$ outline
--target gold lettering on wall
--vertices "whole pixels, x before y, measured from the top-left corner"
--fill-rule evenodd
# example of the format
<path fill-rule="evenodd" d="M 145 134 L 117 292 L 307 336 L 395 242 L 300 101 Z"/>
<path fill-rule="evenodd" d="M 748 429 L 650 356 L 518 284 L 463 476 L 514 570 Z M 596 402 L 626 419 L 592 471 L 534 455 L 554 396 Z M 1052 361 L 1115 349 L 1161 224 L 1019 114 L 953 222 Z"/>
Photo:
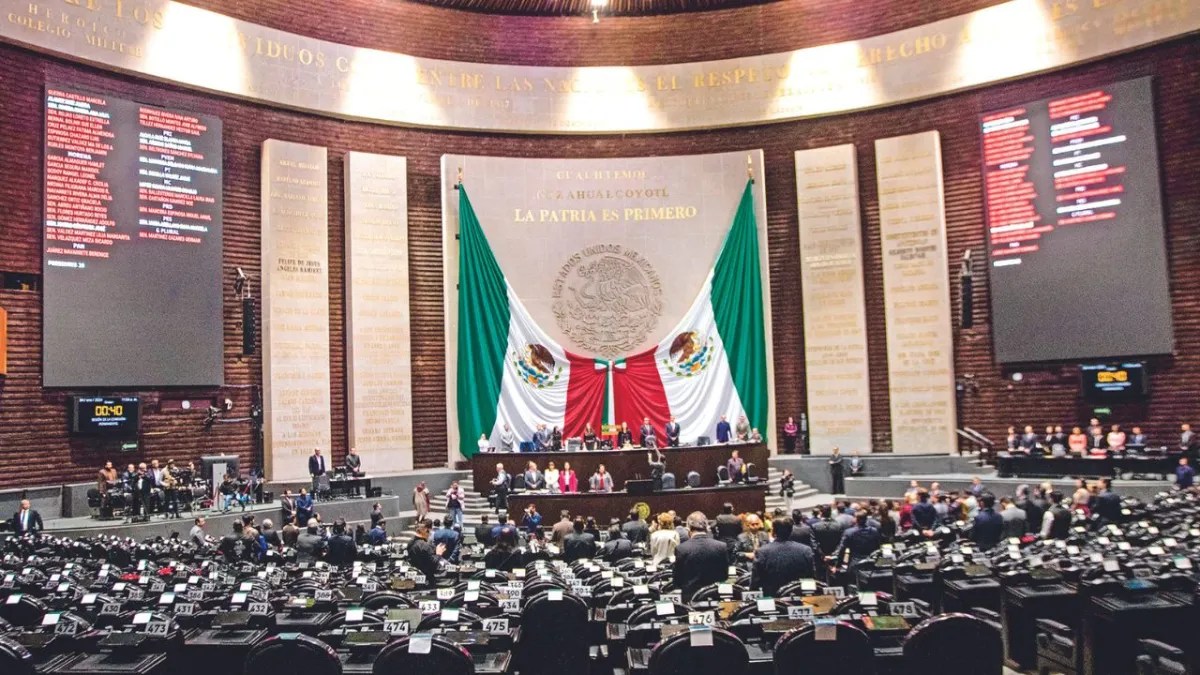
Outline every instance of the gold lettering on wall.
<path fill-rule="evenodd" d="M 931 131 L 911 135 L 879 139 L 875 145 L 879 199 L 889 389 L 893 453 L 949 452 L 956 448 L 956 409 L 953 366 L 953 346 L 939 133 Z"/>
<path fill-rule="evenodd" d="M 262 148 L 262 304 L 265 466 L 268 479 L 275 481 L 304 480 L 307 476 L 306 457 L 318 446 L 328 456 L 331 440 L 329 346 L 327 148 L 267 139 Z"/>
<path fill-rule="evenodd" d="M 1080 63 L 1200 31 L 1200 0 L 1014 0 L 921 26 L 857 40 L 782 53 L 706 62 L 630 67 L 534 67 L 454 62 L 353 47 L 267 28 L 170 0 L 0 0 L 0 38 L 62 56 L 191 86 L 330 115 L 421 126 L 485 130 L 566 133 L 664 131 L 759 123 L 831 114 L 913 100 Z"/>

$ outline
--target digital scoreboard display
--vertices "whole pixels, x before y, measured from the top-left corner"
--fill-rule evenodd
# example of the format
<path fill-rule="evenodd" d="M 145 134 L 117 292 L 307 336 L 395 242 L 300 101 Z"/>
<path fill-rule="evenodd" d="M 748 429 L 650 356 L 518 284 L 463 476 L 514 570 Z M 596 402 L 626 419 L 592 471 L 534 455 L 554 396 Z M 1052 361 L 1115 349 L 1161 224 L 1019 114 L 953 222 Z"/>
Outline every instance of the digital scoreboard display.
<path fill-rule="evenodd" d="M 1116 364 L 1087 364 L 1080 366 L 1084 399 L 1093 402 L 1123 402 L 1141 399 L 1147 395 L 1147 381 L 1144 364 L 1136 362 Z"/>
<path fill-rule="evenodd" d="M 990 112 L 981 118 L 989 273 L 995 355 L 998 362 L 1031 362 L 1164 354 L 1174 347 L 1151 78 L 1143 78 Z"/>
<path fill-rule="evenodd" d="M 72 397 L 71 432 L 76 434 L 99 435 L 128 438 L 136 437 L 140 429 L 140 399 L 136 397 L 80 397 Z"/>
<path fill-rule="evenodd" d="M 45 92 L 43 272 L 43 385 L 49 387 L 118 387 L 222 384 L 223 341 L 221 265 L 222 239 L 222 127 L 219 118 L 157 107 L 64 86 L 48 85 Z"/>

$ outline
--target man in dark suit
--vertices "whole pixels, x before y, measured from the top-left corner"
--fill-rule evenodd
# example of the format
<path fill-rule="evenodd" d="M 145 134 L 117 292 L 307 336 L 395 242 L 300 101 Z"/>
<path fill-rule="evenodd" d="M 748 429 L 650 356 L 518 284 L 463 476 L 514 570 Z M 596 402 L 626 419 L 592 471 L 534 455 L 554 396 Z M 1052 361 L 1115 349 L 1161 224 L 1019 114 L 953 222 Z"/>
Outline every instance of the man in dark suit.
<path fill-rule="evenodd" d="M 731 440 L 732 431 L 731 426 L 725 415 L 722 415 L 716 426 L 716 439 L 717 443 L 727 443 Z"/>
<path fill-rule="evenodd" d="M 643 422 L 639 430 L 641 446 L 644 448 L 657 447 L 656 436 L 654 429 L 648 417 L 644 417 Z"/>
<path fill-rule="evenodd" d="M 486 547 L 494 546 L 495 540 L 492 534 L 493 527 L 487 514 L 481 515 L 481 523 L 475 527 L 475 536 L 476 542 Z"/>
<path fill-rule="evenodd" d="M 727 545 L 712 538 L 708 532 L 707 518 L 700 512 L 694 512 L 687 517 L 687 524 L 690 535 L 688 540 L 676 547 L 673 574 L 674 583 L 681 591 L 684 603 L 689 602 L 696 591 L 707 585 L 721 582 L 728 578 L 729 550 Z"/>
<path fill-rule="evenodd" d="M 843 458 L 838 447 L 833 447 L 831 456 L 828 461 L 831 479 L 831 494 L 844 494 L 845 490 L 844 483 L 844 465 Z"/>
<path fill-rule="evenodd" d="M 592 535 L 584 532 L 585 524 L 583 518 L 576 518 L 572 524 L 572 533 L 565 536 L 562 545 L 562 557 L 565 562 L 570 563 L 582 559 L 589 559 L 595 556 L 597 549 L 597 543 Z"/>
<path fill-rule="evenodd" d="M 18 537 L 27 534 L 38 535 L 43 529 L 43 521 L 38 511 L 32 509 L 29 499 L 25 499 L 20 502 L 20 507 L 14 516 L 12 520 L 14 532 Z"/>
<path fill-rule="evenodd" d="M 1026 533 L 1035 534 L 1039 532 L 1042 522 L 1045 510 L 1042 506 L 1033 500 L 1030 495 L 1030 489 L 1028 485 L 1022 484 L 1017 487 L 1015 495 L 1014 507 L 1015 506 L 1025 512 Z"/>
<path fill-rule="evenodd" d="M 772 524 L 774 541 L 759 548 L 755 555 L 752 569 L 751 588 L 761 590 L 766 597 L 774 597 L 783 586 L 802 578 L 813 578 L 815 573 L 814 553 L 811 548 L 792 540 L 793 523 L 787 518 L 776 518 Z"/>
<path fill-rule="evenodd" d="M 935 528 L 938 520 L 938 514 L 936 508 L 929 500 L 930 496 L 927 490 L 922 488 L 918 492 L 918 502 L 913 505 L 911 513 L 913 522 L 915 528 L 922 531 L 927 530 L 931 530 Z"/>
<path fill-rule="evenodd" d="M 1112 490 L 1112 478 L 1101 478 L 1102 491 L 1096 498 L 1095 513 L 1104 524 L 1119 522 L 1122 517 L 1121 497 Z"/>
<path fill-rule="evenodd" d="M 984 493 L 979 499 L 980 509 L 973 522 L 971 533 L 971 538 L 984 552 L 993 548 L 1003 539 L 1004 527 L 1003 517 L 995 511 L 995 496 L 990 493 Z"/>
<path fill-rule="evenodd" d="M 280 499 L 280 505 L 282 512 L 282 522 L 285 524 L 291 521 L 295 514 L 296 508 L 295 498 L 291 493 L 289 489 L 285 489 Z"/>
<path fill-rule="evenodd" d="M 665 428 L 667 446 L 672 447 L 678 447 L 680 443 L 680 436 L 681 430 L 680 426 L 677 422 L 675 416 L 672 415 Z"/>
<path fill-rule="evenodd" d="M 1020 440 L 1020 449 L 1028 453 L 1034 452 L 1038 444 L 1038 437 L 1034 430 L 1032 425 L 1026 425 L 1024 428 L 1024 432 Z"/>
<path fill-rule="evenodd" d="M 446 549 L 444 544 L 433 545 L 429 544 L 430 532 L 430 523 L 427 519 L 416 524 L 415 537 L 407 545 L 407 554 L 410 564 L 425 577 L 425 584 L 431 586 L 435 584 L 435 578 L 440 568 L 439 559 L 444 554 Z"/>
<path fill-rule="evenodd" d="M 357 554 L 356 540 L 347 531 L 347 527 L 344 519 L 338 517 L 333 526 L 333 534 L 327 542 L 326 562 L 337 565 L 348 565 L 354 562 Z"/>
<path fill-rule="evenodd" d="M 742 533 L 742 522 L 734 512 L 733 505 L 729 503 L 725 503 L 722 507 L 722 513 L 716 517 L 715 526 L 715 535 L 716 539 L 732 547 L 736 541 L 738 536 Z"/>
<path fill-rule="evenodd" d="M 847 562 L 851 565 L 868 557 L 881 547 L 882 537 L 878 529 L 868 523 L 869 515 L 865 510 L 857 513 L 855 517 L 855 526 L 845 530 L 841 544 L 833 557 L 840 562 L 845 554 L 848 558 Z"/>
<path fill-rule="evenodd" d="M 627 521 L 621 528 L 623 536 L 629 540 L 632 544 L 644 544 L 648 542 L 649 538 L 649 527 L 641 517 L 636 509 L 631 509 L 628 515 Z"/>
<path fill-rule="evenodd" d="M 1135 450 L 1139 452 L 1145 450 L 1147 443 L 1147 436 L 1143 432 L 1140 426 L 1133 426 L 1132 432 L 1126 445 L 1127 449 Z"/>
<path fill-rule="evenodd" d="M 796 509 L 792 511 L 792 518 L 793 526 L 791 531 L 790 540 L 804 545 L 808 547 L 812 550 L 814 555 L 819 556 L 821 551 L 820 546 L 815 537 L 812 528 L 807 524 L 804 512 L 800 509 Z"/>
<path fill-rule="evenodd" d="M 823 504 L 820 508 L 820 517 L 812 526 L 813 537 L 817 542 L 823 555 L 832 555 L 840 543 L 845 528 L 832 517 L 832 506 Z"/>
<path fill-rule="evenodd" d="M 308 464 L 308 469 L 311 479 L 311 492 L 315 500 L 317 498 L 319 485 L 319 477 L 326 473 L 326 467 L 325 458 L 323 457 L 319 448 L 314 448 L 313 455 L 309 457 Z"/>

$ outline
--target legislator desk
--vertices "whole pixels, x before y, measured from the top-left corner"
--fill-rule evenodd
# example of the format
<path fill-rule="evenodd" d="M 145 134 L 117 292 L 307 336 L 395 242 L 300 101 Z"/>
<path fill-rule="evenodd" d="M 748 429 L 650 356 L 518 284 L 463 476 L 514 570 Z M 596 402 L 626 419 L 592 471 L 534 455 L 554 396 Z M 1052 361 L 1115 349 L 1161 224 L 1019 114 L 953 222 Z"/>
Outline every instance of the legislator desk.
<path fill-rule="evenodd" d="M 580 490 L 586 492 L 588 480 L 602 462 L 612 476 L 615 487 L 619 488 L 629 479 L 650 478 L 646 449 L 635 448 L 631 450 L 501 453 L 480 453 L 473 456 L 470 463 L 475 489 L 482 494 L 488 494 L 490 483 L 496 474 L 495 464 L 502 463 L 509 474 L 513 476 L 524 473 L 528 461 L 534 461 L 540 471 L 544 471 L 551 460 L 561 470 L 565 461 L 569 462 L 577 477 Z M 766 477 L 770 452 L 764 443 L 747 443 L 662 448 L 666 461 L 666 471 L 675 474 L 677 487 L 684 487 L 689 471 L 696 471 L 700 476 L 700 487 L 717 486 L 717 466 L 724 466 L 733 449 L 737 449 L 744 460 L 754 465 L 752 474 Z"/>
<path fill-rule="evenodd" d="M 1169 475 L 1173 473 L 1182 453 L 1176 452 L 1131 455 L 1112 455 L 1101 458 L 1071 456 L 1059 458 L 1016 454 L 1002 452 L 997 455 L 998 475 L 1002 477 L 1057 478 L 1072 476 L 1085 477 L 1110 477 L 1121 473 Z"/>
<path fill-rule="evenodd" d="M 623 491 L 608 493 L 591 493 L 553 494 L 541 492 L 524 492 L 512 495 L 509 500 L 509 517 L 520 525 L 528 504 L 535 504 L 544 519 L 543 524 L 548 526 L 558 521 L 561 510 L 566 509 L 573 516 L 594 517 L 603 529 L 613 517 L 624 521 L 632 507 L 645 502 L 651 515 L 673 510 L 684 520 L 690 512 L 701 511 L 710 519 L 719 514 L 724 503 L 731 503 L 738 512 L 764 512 L 766 484 L 755 484 L 742 484 L 719 487 L 687 488 L 661 491 L 645 495 L 631 495 Z"/>

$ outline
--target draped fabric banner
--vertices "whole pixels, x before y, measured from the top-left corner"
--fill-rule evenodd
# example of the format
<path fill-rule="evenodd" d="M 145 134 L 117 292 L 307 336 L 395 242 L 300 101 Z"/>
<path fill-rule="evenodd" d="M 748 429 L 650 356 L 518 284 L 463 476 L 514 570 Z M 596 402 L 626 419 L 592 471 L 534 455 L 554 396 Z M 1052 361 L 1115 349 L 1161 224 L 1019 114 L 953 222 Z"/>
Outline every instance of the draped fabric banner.
<path fill-rule="evenodd" d="M 460 241 L 457 390 L 460 451 L 468 458 L 478 450 L 481 436 L 495 447 L 506 424 L 521 439 L 531 439 L 541 424 L 562 429 L 566 437 L 581 435 L 586 423 L 627 422 L 636 432 L 644 416 L 650 418 L 660 439 L 664 437 L 663 425 L 673 415 L 691 436 L 709 435 L 722 415 L 734 421 L 743 414 L 754 428 L 766 429 L 768 384 L 761 270 L 752 183 L 747 183 L 725 241 L 706 282 L 684 318 L 655 347 L 619 360 L 600 361 L 567 352 L 533 321 L 495 260 L 464 187 L 459 187 Z"/>
<path fill-rule="evenodd" d="M 851 144 L 795 152 L 800 243 L 807 394 L 810 446 L 814 454 L 830 453 L 835 446 L 847 451 L 871 452 L 870 384 L 868 366 L 862 254 L 855 147 Z"/>
<path fill-rule="evenodd" d="M 951 452 L 956 449 L 956 406 L 953 364 L 953 343 L 940 141 L 937 130 L 875 141 L 879 200 L 893 453 Z"/>

